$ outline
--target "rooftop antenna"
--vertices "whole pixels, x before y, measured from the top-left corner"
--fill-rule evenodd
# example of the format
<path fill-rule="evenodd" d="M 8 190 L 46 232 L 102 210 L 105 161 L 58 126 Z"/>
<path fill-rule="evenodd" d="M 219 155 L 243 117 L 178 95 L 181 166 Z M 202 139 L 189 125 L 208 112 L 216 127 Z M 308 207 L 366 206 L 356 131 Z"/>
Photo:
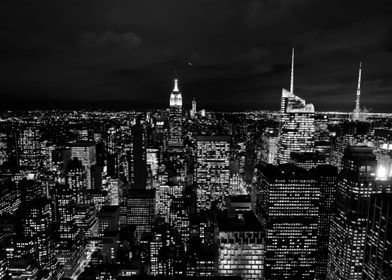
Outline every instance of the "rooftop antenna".
<path fill-rule="evenodd" d="M 292 48 L 292 54 L 291 69 L 291 73 L 290 88 L 290 92 L 293 93 L 294 93 L 294 57 L 295 53 L 294 52 L 294 48 Z"/>
<path fill-rule="evenodd" d="M 180 91 L 179 90 L 178 87 L 178 83 L 177 72 L 175 69 L 175 76 L 174 83 L 174 87 L 173 91 L 176 92 Z"/>
<path fill-rule="evenodd" d="M 356 105 L 355 109 L 358 113 L 360 109 L 360 101 L 361 85 L 361 74 L 362 62 L 360 62 L 359 71 L 358 82 L 356 98 Z"/>

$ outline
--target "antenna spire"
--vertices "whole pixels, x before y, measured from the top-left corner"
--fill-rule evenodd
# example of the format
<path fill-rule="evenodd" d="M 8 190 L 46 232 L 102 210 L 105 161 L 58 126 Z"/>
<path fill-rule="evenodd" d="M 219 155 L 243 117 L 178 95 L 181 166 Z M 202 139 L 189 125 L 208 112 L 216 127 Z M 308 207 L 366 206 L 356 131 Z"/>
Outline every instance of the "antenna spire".
<path fill-rule="evenodd" d="M 173 91 L 176 92 L 178 92 L 179 91 L 178 86 L 178 80 L 176 77 L 174 80 L 174 87 Z"/>
<path fill-rule="evenodd" d="M 292 48 L 292 54 L 291 69 L 291 73 L 290 88 L 290 92 L 293 93 L 294 93 L 294 58 L 295 54 L 294 52 L 294 48 Z"/>
<path fill-rule="evenodd" d="M 356 108 L 355 108 L 359 113 L 360 107 L 360 101 L 361 85 L 361 74 L 362 66 L 362 62 L 360 62 L 359 70 L 358 81 L 357 91 L 356 100 Z"/>

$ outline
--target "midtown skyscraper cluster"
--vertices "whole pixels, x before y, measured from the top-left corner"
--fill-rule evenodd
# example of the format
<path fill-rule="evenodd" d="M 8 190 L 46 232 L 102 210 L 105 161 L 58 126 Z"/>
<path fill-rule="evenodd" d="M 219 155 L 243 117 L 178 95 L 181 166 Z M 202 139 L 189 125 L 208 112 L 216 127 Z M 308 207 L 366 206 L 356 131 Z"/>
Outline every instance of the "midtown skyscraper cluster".
<path fill-rule="evenodd" d="M 4 111 L 0 116 L 0 279 L 106 279 L 175 278 L 206 279 L 210 278 L 279 280 L 284 279 L 392 279 L 392 115 L 371 113 L 360 109 L 361 66 L 353 113 L 321 112 L 294 92 L 294 49 L 292 53 L 290 90 L 282 89 L 279 111 L 218 112 L 198 110 L 196 99 L 185 94 L 187 85 L 174 78 L 173 90 L 168 94 L 169 106 L 164 109 L 138 111 Z"/>

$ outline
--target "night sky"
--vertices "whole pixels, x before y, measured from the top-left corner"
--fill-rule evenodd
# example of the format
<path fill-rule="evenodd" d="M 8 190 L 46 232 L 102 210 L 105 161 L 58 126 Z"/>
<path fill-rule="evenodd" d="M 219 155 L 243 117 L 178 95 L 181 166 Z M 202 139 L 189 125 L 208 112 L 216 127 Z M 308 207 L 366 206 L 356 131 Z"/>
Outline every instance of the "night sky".
<path fill-rule="evenodd" d="M 316 110 L 334 110 L 351 111 L 354 107 L 359 61 L 363 61 L 363 86 L 361 104 L 367 106 L 373 112 L 392 112 L 392 0 L 363 1 L 337 0 L 142 0 L 104 1 L 98 0 L 0 0 L 0 102 L 2 108 L 51 108 L 74 108 L 91 106 L 118 109 L 162 108 L 168 105 L 172 81 L 177 71 L 185 106 L 189 107 L 194 96 L 200 108 L 224 110 L 263 109 L 278 109 L 282 87 L 289 88 L 291 48 L 296 49 L 295 93 L 315 105 Z"/>

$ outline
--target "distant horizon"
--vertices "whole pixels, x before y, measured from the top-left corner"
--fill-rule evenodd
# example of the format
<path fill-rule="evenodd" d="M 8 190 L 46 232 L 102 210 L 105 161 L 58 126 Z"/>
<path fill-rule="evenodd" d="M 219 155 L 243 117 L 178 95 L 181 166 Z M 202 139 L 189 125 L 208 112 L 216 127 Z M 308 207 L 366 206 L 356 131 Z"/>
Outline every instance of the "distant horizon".
<path fill-rule="evenodd" d="M 24 100 L 23 102 L 16 100 L 1 100 L 0 109 L 1 111 L 5 111 L 9 110 L 13 111 L 44 110 L 108 110 L 110 111 L 115 110 L 119 111 L 124 110 L 139 110 L 143 111 L 148 110 L 165 109 L 169 107 L 169 98 L 167 98 L 167 102 L 166 104 L 162 102 L 148 103 L 139 101 L 119 100 L 80 101 L 42 100 Z M 248 111 L 280 111 L 280 97 L 277 100 L 275 108 L 271 107 L 261 107 L 256 105 L 252 106 L 226 106 L 211 104 L 203 104 L 196 99 L 198 112 L 202 109 L 210 111 L 221 111 L 226 112 L 233 111 L 237 112 Z M 306 100 L 307 103 L 313 103 L 316 112 L 333 112 L 352 113 L 354 106 L 350 109 L 344 108 L 339 109 L 337 108 L 320 108 L 310 100 Z M 382 110 L 375 110 L 364 105 L 360 108 L 367 108 L 370 113 L 392 113 L 392 111 Z M 183 94 L 183 98 L 184 100 L 183 107 L 187 109 L 191 109 L 192 98 L 188 100 Z"/>
<path fill-rule="evenodd" d="M 362 62 L 361 108 L 365 105 L 374 112 L 389 112 L 392 107 L 392 36 L 392 10 L 389 1 L 378 1 L 374 6 L 363 0 L 329 1 L 262 1 L 256 0 L 234 1 L 151 1 L 147 4 L 134 1 L 82 1 L 75 7 L 70 1 L 35 1 L 1 1 L 2 25 L 0 29 L 2 35 L 0 79 L 0 107 L 27 108 L 77 108 L 89 105 L 96 107 L 127 108 L 161 107 L 167 104 L 175 75 L 179 78 L 179 86 L 186 104 L 195 97 L 200 106 L 220 110 L 269 109 L 279 108 L 281 88 L 290 88 L 291 49 L 295 50 L 294 92 L 309 103 L 313 103 L 316 110 L 352 111 L 355 107 L 359 63 Z"/>
<path fill-rule="evenodd" d="M 117 101 L 86 101 L 74 102 L 70 101 L 66 102 L 59 102 L 57 105 L 41 103 L 35 106 L 30 104 L 15 104 L 10 105 L 6 102 L 5 107 L 3 102 L 0 106 L 0 112 L 11 111 L 132 111 L 141 112 L 153 110 L 165 110 L 169 108 L 169 105 L 160 104 L 156 104 L 153 106 L 148 106 L 144 104 L 140 104 L 127 101 L 115 100 Z M 214 112 L 239 112 L 237 113 L 245 112 L 262 111 L 279 113 L 280 108 L 271 109 L 265 108 L 237 108 L 237 111 L 232 108 L 228 108 L 208 106 L 202 107 L 197 103 L 197 111 L 204 110 Z M 349 111 L 332 109 L 318 110 L 316 105 L 313 103 L 315 106 L 315 113 L 328 113 L 351 114 L 353 110 Z M 381 111 L 369 110 L 368 114 L 392 114 L 392 111 Z M 185 111 L 191 110 L 191 103 L 187 104 L 185 103 L 183 107 Z M 132 104 L 137 104 L 136 106 L 132 106 Z"/>

